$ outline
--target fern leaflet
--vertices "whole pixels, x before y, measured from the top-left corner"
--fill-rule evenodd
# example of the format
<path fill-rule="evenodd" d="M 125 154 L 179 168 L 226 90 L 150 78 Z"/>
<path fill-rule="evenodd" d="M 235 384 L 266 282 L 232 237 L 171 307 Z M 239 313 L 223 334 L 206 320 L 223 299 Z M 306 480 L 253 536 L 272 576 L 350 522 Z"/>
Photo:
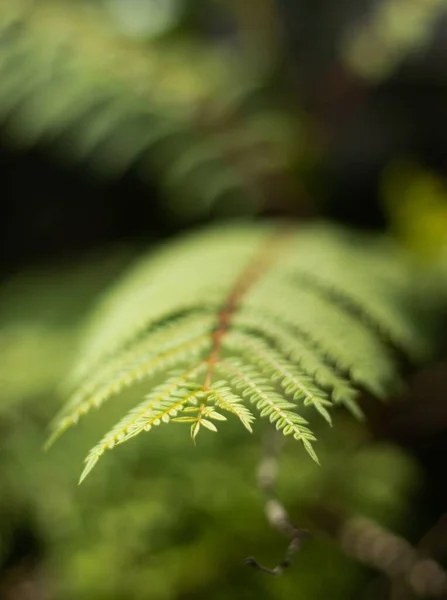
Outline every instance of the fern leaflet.
<path fill-rule="evenodd" d="M 189 235 L 142 260 L 99 304 L 86 331 L 84 350 L 68 384 L 73 388 L 71 398 L 53 425 L 52 441 L 94 408 L 100 408 L 123 389 L 143 380 L 148 390 L 146 398 L 118 422 L 89 453 L 81 480 L 91 471 L 105 451 L 165 422 L 189 423 L 194 441 L 202 427 L 214 432 L 227 415 L 236 417 L 251 432 L 256 414 L 269 420 L 277 429 L 301 442 L 312 458 L 318 460 L 313 446 L 316 439 L 311 424 L 316 412 L 331 424 L 334 407 L 342 404 L 360 419 L 362 415 L 356 397 L 362 389 L 382 398 L 396 391 L 401 383 L 402 366 L 427 360 L 436 349 L 434 330 L 422 294 L 418 294 L 421 279 L 415 277 L 413 265 L 385 241 L 347 233 L 344 229 L 324 224 L 302 227 L 273 227 L 268 224 L 224 226 Z M 163 384 L 154 386 L 155 377 L 164 379 Z"/>

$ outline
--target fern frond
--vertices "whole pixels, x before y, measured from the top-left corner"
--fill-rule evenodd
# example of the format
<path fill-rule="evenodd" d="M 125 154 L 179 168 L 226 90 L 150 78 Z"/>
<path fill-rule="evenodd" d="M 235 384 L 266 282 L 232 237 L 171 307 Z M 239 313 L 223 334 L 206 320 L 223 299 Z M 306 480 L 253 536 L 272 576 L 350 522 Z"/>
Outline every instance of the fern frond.
<path fill-rule="evenodd" d="M 353 383 L 364 387 L 376 395 L 385 397 L 392 383 L 397 381 L 397 365 L 391 359 L 389 351 L 377 336 L 371 334 L 363 324 L 350 313 L 340 309 L 339 305 L 302 286 L 284 282 L 283 278 L 276 277 L 276 295 L 271 298 L 269 305 L 265 306 L 263 299 L 272 283 L 266 279 L 262 282 L 258 293 L 248 298 L 241 314 L 248 310 L 277 323 L 285 330 L 294 332 L 297 336 L 304 335 L 324 357 L 327 362 L 350 378 Z"/>
<path fill-rule="evenodd" d="M 259 368 L 263 373 L 268 374 L 273 382 L 278 382 L 287 396 L 291 396 L 294 401 L 302 400 L 305 405 L 313 405 L 318 412 L 331 424 L 331 417 L 325 406 L 332 406 L 328 396 L 321 388 L 314 384 L 311 377 L 300 371 L 273 349 L 262 341 L 246 334 L 233 332 L 230 331 L 226 338 L 225 347 L 243 355 L 245 359 Z"/>
<path fill-rule="evenodd" d="M 242 268 L 250 262 L 255 247 L 264 240 L 270 230 L 261 226 L 252 232 L 251 244 L 246 243 L 245 228 L 222 227 L 217 236 L 214 229 L 201 233 L 201 241 L 206 247 L 204 252 L 197 252 L 197 237 L 193 235 L 186 236 L 180 241 L 175 241 L 137 263 L 122 280 L 119 286 L 105 295 L 99 302 L 86 327 L 85 342 L 77 365 L 70 380 L 70 385 L 76 386 L 85 381 L 87 376 L 141 336 L 152 339 L 153 333 L 171 321 L 175 330 L 175 319 L 182 317 L 187 320 L 199 312 L 213 315 L 215 326 L 222 299 L 229 294 L 235 279 L 235 263 Z M 107 323 L 103 319 L 108 316 Z"/>
<path fill-rule="evenodd" d="M 261 417 L 268 417 L 270 422 L 275 424 L 277 430 L 282 430 L 285 435 L 292 435 L 297 440 L 301 441 L 312 458 L 318 463 L 318 459 L 312 446 L 311 442 L 317 440 L 307 426 L 308 422 L 297 414 L 291 411 L 296 406 L 291 402 L 287 401 L 275 391 L 274 387 L 269 384 L 268 380 L 258 371 L 253 368 L 233 359 L 222 362 L 218 369 L 228 376 L 231 383 L 235 389 L 240 391 L 241 396 L 249 399 L 257 407 Z"/>
<path fill-rule="evenodd" d="M 185 413 L 196 413 L 196 416 L 188 416 L 178 417 L 173 420 L 176 422 L 191 423 L 191 437 L 194 443 L 199 432 L 202 426 L 211 431 L 216 432 L 218 431 L 216 425 L 209 420 L 212 419 L 218 421 L 227 421 L 226 417 L 220 413 L 217 412 L 213 406 L 207 406 L 207 401 L 209 396 L 209 392 L 200 391 L 200 397 L 202 398 L 202 402 L 200 406 L 187 407 L 182 411 Z"/>
<path fill-rule="evenodd" d="M 256 314 L 240 314 L 235 316 L 234 324 L 240 330 L 248 332 L 251 339 L 259 338 L 265 341 L 270 347 L 275 348 L 282 354 L 289 364 L 296 365 L 306 374 L 320 386 L 322 390 L 326 390 L 331 393 L 331 398 L 334 403 L 343 405 L 356 415 L 357 419 L 362 417 L 361 412 L 355 400 L 359 391 L 351 384 L 349 380 L 343 377 L 335 370 L 325 363 L 326 357 L 318 353 L 318 349 L 313 346 L 313 342 L 306 338 L 305 334 L 301 331 L 302 338 L 275 322 L 270 322 Z"/>
<path fill-rule="evenodd" d="M 138 340 L 108 361 L 103 368 L 99 367 L 77 390 L 55 422 L 54 427 L 54 440 L 73 422 L 76 422 L 83 415 L 93 408 L 97 408 L 112 397 L 137 380 L 141 381 L 145 378 L 153 376 L 158 372 L 183 361 L 191 358 L 205 348 L 208 342 L 206 334 L 212 330 L 213 318 L 209 315 L 197 315 L 190 314 L 185 318 L 176 319 L 157 328 L 151 337 Z M 173 327 L 175 332 L 173 336 Z"/>
<path fill-rule="evenodd" d="M 105 451 L 112 448 L 117 444 L 122 443 L 144 431 L 149 431 L 153 426 L 157 426 L 163 423 L 167 423 L 180 412 L 188 402 L 194 404 L 202 393 L 200 386 L 193 386 L 192 390 L 188 389 L 187 383 L 196 377 L 199 373 L 205 369 L 205 363 L 202 362 L 185 371 L 171 376 L 166 383 L 156 387 L 151 393 L 147 395 L 146 399 L 115 425 L 89 453 L 86 459 L 86 465 L 80 479 L 80 484 L 96 464 Z"/>
<path fill-rule="evenodd" d="M 105 451 L 163 422 L 190 423 L 193 440 L 202 428 L 215 432 L 216 422 L 224 420 L 226 413 L 237 417 L 250 432 L 255 418 L 248 405 L 275 424 L 277 429 L 301 442 L 316 461 L 311 423 L 316 410 L 329 424 L 335 405 L 343 405 L 360 418 L 362 413 L 356 399 L 362 388 L 381 398 L 392 394 L 401 383 L 402 366 L 426 358 L 437 349 L 430 316 L 424 312 L 425 300 L 413 268 L 402 255 L 380 239 L 348 234 L 341 228 L 325 224 L 298 228 L 288 227 L 276 229 L 267 224 L 219 227 L 186 237 L 142 260 L 100 303 L 87 328 L 85 346 L 69 384 L 75 388 L 71 399 L 52 429 L 55 438 L 95 407 L 99 407 L 125 387 L 144 380 L 149 395 L 104 436 L 88 456 L 83 477 L 91 470 Z M 155 386 L 162 377 L 166 382 Z"/>
<path fill-rule="evenodd" d="M 308 259 L 297 274 L 292 263 L 287 277 L 336 304 L 343 310 L 355 315 L 378 334 L 384 342 L 399 353 L 406 354 L 412 362 L 424 361 L 430 356 L 431 344 L 425 335 L 419 335 L 419 329 L 407 320 L 405 310 L 414 304 L 415 316 L 424 311 L 424 302 L 421 303 L 421 289 L 415 282 L 417 274 L 407 261 L 405 255 L 388 240 L 365 236 L 360 243 L 356 235 L 346 229 L 339 234 L 343 236 L 343 243 L 339 244 L 336 254 L 333 246 L 339 233 L 322 231 L 322 236 L 315 235 L 313 241 L 309 240 Z M 384 283 L 377 288 L 376 278 Z M 420 314 L 420 318 L 424 320 L 424 314 Z"/>
<path fill-rule="evenodd" d="M 161 353 L 177 348 L 183 343 L 193 342 L 201 336 L 212 331 L 214 320 L 213 314 L 194 314 L 190 312 L 183 317 L 173 318 L 155 328 L 150 338 L 137 336 L 133 343 L 124 346 L 123 350 L 117 354 L 112 354 L 113 359 L 105 363 L 104 367 L 99 366 L 83 383 L 77 390 L 73 397 L 67 404 L 66 409 L 71 409 L 79 405 L 107 382 L 113 387 L 125 373 L 135 369 L 141 369 L 145 362 Z"/>
<path fill-rule="evenodd" d="M 251 411 L 245 406 L 240 398 L 232 392 L 226 381 L 217 381 L 211 386 L 209 400 L 214 403 L 219 408 L 237 416 L 246 429 L 251 433 L 252 432 L 252 428 L 251 424 L 254 422 L 255 418 Z"/>
<path fill-rule="evenodd" d="M 84 391 L 75 395 L 72 406 L 68 407 L 67 415 L 61 417 L 56 426 L 52 437 L 49 443 L 51 443 L 73 424 L 77 423 L 80 417 L 86 414 L 93 408 L 98 408 L 105 402 L 128 386 L 147 377 L 152 377 L 161 371 L 169 369 L 183 362 L 191 360 L 205 351 L 211 345 L 208 336 L 202 335 L 179 345 L 164 352 L 145 357 L 127 365 L 112 375 L 112 377 L 88 396 Z"/>

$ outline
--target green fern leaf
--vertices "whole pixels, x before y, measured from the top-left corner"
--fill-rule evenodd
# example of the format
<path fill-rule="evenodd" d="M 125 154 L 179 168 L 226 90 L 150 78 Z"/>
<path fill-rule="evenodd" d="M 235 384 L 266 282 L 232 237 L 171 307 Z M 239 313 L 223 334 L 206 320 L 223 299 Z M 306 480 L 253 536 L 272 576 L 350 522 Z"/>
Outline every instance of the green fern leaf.
<path fill-rule="evenodd" d="M 324 224 L 298 228 L 288 226 L 274 230 L 269 224 L 219 227 L 186 237 L 144 258 L 99 304 L 86 330 L 84 349 L 68 385 L 73 388 L 71 398 L 53 425 L 53 439 L 95 408 L 100 408 L 125 388 L 143 380 L 149 394 L 115 425 L 88 454 L 82 480 L 106 451 L 162 423 L 189 423 L 194 441 L 202 428 L 215 432 L 218 423 L 233 415 L 251 432 L 256 413 L 271 422 L 279 430 L 299 441 L 315 461 L 313 421 L 316 412 L 331 424 L 333 409 L 341 404 L 361 419 L 357 396 L 362 389 L 384 398 L 399 389 L 403 364 L 426 360 L 437 350 L 429 316 L 424 310 L 424 294 L 418 295 L 421 280 L 415 278 L 413 266 L 385 241 L 347 233 L 344 229 Z M 162 385 L 152 383 L 162 377 Z"/>
<path fill-rule="evenodd" d="M 292 403 L 287 401 L 276 392 L 273 386 L 269 384 L 269 380 L 252 367 L 235 360 L 229 360 L 219 364 L 219 369 L 229 377 L 231 383 L 236 390 L 240 390 L 241 396 L 249 399 L 259 411 L 261 417 L 268 417 L 271 423 L 275 423 L 276 429 L 283 431 L 284 435 L 292 435 L 297 440 L 306 442 L 305 446 L 312 458 L 318 463 L 316 455 L 311 445 L 311 441 L 316 441 L 315 437 L 307 426 L 307 421 L 291 410 L 296 406 Z"/>
<path fill-rule="evenodd" d="M 355 401 L 358 391 L 350 382 L 322 360 L 316 349 L 312 347 L 313 341 L 306 338 L 304 333 L 300 332 L 304 337 L 304 339 L 274 322 L 270 322 L 259 315 L 235 315 L 234 324 L 243 331 L 248 331 L 252 340 L 259 338 L 265 341 L 270 347 L 275 348 L 288 360 L 289 364 L 296 365 L 323 389 L 328 391 L 334 404 L 341 404 L 353 412 L 357 418 L 361 418 L 361 411 Z"/>
<path fill-rule="evenodd" d="M 250 432 L 252 432 L 252 428 L 251 424 L 254 422 L 255 418 L 251 411 L 242 403 L 240 397 L 236 396 L 228 386 L 226 381 L 218 381 L 213 384 L 211 388 L 210 401 L 214 402 L 217 407 L 222 409 L 237 416 L 246 429 Z"/>
<path fill-rule="evenodd" d="M 100 442 L 91 450 L 86 459 L 86 466 L 80 478 L 80 484 L 96 464 L 105 451 L 112 448 L 116 445 L 124 442 L 144 431 L 149 431 L 152 427 L 168 422 L 178 414 L 189 403 L 195 404 L 201 393 L 200 387 L 189 391 L 186 384 L 200 373 L 206 367 L 203 362 L 185 371 L 171 376 L 166 383 L 156 387 L 146 398 L 143 402 L 135 408 L 104 436 Z"/>
<path fill-rule="evenodd" d="M 270 375 L 270 379 L 274 382 L 278 382 L 287 396 L 292 396 L 293 401 L 302 400 L 305 405 L 313 405 L 331 425 L 331 417 L 325 406 L 332 406 L 321 387 L 314 385 L 312 378 L 290 365 L 289 361 L 285 359 L 272 348 L 263 342 L 246 334 L 230 332 L 225 341 L 225 347 L 243 354 L 246 359 L 260 368 L 262 372 Z"/>
<path fill-rule="evenodd" d="M 139 356 L 137 352 L 142 349 L 131 350 L 133 355 L 138 357 L 127 363 L 123 357 L 114 360 L 118 368 L 112 371 L 107 367 L 103 382 L 93 389 L 89 383 L 75 394 L 64 412 L 59 416 L 57 425 L 50 440 L 49 445 L 59 437 L 72 424 L 77 422 L 82 415 L 87 413 L 93 408 L 98 408 L 105 402 L 128 386 L 147 377 L 152 377 L 159 372 L 175 366 L 180 363 L 191 360 L 194 356 L 203 354 L 210 345 L 209 337 L 203 335 L 178 343 L 180 338 L 176 337 L 176 345 L 165 349 L 160 345 L 157 352 L 153 352 L 148 355 L 143 352 Z M 100 382 L 96 375 L 95 380 Z"/>

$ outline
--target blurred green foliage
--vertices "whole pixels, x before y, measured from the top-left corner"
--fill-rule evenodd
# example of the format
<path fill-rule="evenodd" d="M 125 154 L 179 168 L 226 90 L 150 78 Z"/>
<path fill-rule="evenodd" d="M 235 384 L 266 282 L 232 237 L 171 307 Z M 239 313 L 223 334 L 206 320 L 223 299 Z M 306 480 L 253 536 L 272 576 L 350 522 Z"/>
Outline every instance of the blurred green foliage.
<path fill-rule="evenodd" d="M 30 6 L 26 0 L 10 3 L 3 0 L 0 4 L 0 37 L 2 48 L 0 59 L 0 116 L 4 123 L 3 137 L 18 150 L 39 145 L 49 149 L 58 160 L 88 165 L 91 173 L 104 178 L 118 178 L 132 169 L 146 182 L 156 181 L 164 190 L 164 204 L 170 218 L 188 222 L 212 214 L 231 216 L 256 212 L 268 201 L 269 180 L 286 179 L 288 187 L 297 185 L 295 170 L 305 146 L 306 127 L 295 113 L 276 103 L 280 96 L 275 92 L 275 103 L 270 99 L 272 70 L 268 65 L 254 65 L 226 47 L 180 31 L 177 35 L 145 42 L 133 40 L 119 34 L 104 16 L 104 7 L 48 0 Z M 123 10 L 132 12 L 131 7 L 116 2 Z"/>
<path fill-rule="evenodd" d="M 355 74 L 368 80 L 377 81 L 389 77 L 407 56 L 423 52 L 428 46 L 435 28 L 440 17 L 445 13 L 447 6 L 445 0 L 390 0 L 383 2 L 379 2 L 372 8 L 367 16 L 348 32 L 341 51 L 343 58 L 349 67 Z"/>
<path fill-rule="evenodd" d="M 382 193 L 383 203 L 389 219 L 390 225 L 396 237 L 411 251 L 425 261 L 435 260 L 447 249 L 447 185 L 443 178 L 427 168 L 410 161 L 401 161 L 388 165 L 382 180 Z"/>

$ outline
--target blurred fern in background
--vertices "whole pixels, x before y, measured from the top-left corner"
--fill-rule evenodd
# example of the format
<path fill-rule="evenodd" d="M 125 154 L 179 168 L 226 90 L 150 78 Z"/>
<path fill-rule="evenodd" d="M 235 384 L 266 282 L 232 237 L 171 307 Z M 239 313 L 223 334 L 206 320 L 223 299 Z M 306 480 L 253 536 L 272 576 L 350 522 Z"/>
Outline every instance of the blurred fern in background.
<path fill-rule="evenodd" d="M 206 44 L 199 38 L 180 36 L 143 43 L 120 35 L 104 17 L 104 10 L 93 6 L 46 1 L 32 6 L 20 1 L 15 3 L 2 2 L 0 12 L 0 33 L 2 41 L 0 109 L 6 139 L 19 148 L 42 145 L 52 151 L 58 159 L 85 162 L 96 175 L 118 178 L 132 167 L 142 179 L 156 179 L 166 190 L 168 206 L 178 218 L 197 218 L 216 209 L 229 215 L 249 214 L 268 200 L 264 183 L 274 175 L 285 173 L 293 185 L 293 168 L 302 142 L 299 138 L 300 123 L 296 116 L 273 105 L 261 90 L 269 86 L 270 68 L 251 67 L 217 44 Z M 132 8 L 121 3 L 109 3 L 112 13 L 119 8 L 133 15 Z"/>

